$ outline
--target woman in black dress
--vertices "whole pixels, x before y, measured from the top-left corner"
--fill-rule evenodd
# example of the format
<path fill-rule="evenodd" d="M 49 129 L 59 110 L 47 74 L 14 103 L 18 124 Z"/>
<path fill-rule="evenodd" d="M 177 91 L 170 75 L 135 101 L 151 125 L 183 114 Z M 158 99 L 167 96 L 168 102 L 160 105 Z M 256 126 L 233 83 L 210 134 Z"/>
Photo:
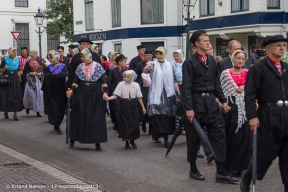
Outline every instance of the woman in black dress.
<path fill-rule="evenodd" d="M 103 151 L 99 143 L 107 142 L 107 134 L 105 112 L 106 107 L 106 103 L 103 98 L 103 89 L 106 96 L 108 91 L 105 75 L 105 71 L 99 63 L 92 61 L 92 50 L 87 48 L 86 48 L 81 51 L 81 59 L 83 62 L 77 68 L 75 72 L 75 78 L 72 85 L 72 90 L 66 93 L 69 99 L 73 94 L 73 99 L 71 107 L 70 139 L 69 144 L 70 148 L 74 147 L 75 140 L 80 142 L 78 143 L 82 143 L 89 144 L 96 143 L 96 151 Z"/>
<path fill-rule="evenodd" d="M 44 81 L 42 86 L 42 90 L 44 94 L 44 102 L 45 108 L 47 111 L 48 119 L 50 124 L 54 125 L 54 130 L 56 130 L 58 135 L 62 135 L 62 131 L 60 130 L 60 126 L 64 117 L 64 115 L 66 107 L 67 100 L 66 95 L 66 88 L 65 81 L 67 72 L 67 68 L 65 64 L 59 62 L 60 57 L 59 53 L 53 50 L 51 50 L 48 55 L 50 63 L 52 63 L 45 68 L 44 71 L 45 76 L 44 77 Z"/>
<path fill-rule="evenodd" d="M 4 57 L 1 63 L 0 69 L 0 73 L 6 74 L 8 75 L 10 80 L 10 84 L 8 85 L 0 85 L 0 111 L 4 112 L 5 119 L 9 119 L 8 112 L 14 112 L 14 120 L 18 122 L 17 111 L 22 111 L 23 107 L 23 100 L 21 87 L 20 80 L 17 74 L 17 73 L 20 69 L 20 63 L 18 58 L 16 57 L 17 53 L 17 49 L 13 47 L 9 49 L 9 55 L 8 57 Z"/>

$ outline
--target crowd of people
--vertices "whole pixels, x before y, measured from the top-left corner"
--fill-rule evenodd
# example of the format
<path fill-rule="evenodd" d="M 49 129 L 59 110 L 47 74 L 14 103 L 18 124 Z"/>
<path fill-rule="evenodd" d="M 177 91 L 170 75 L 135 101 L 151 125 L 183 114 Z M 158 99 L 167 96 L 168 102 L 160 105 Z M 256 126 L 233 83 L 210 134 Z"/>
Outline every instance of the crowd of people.
<path fill-rule="evenodd" d="M 288 124 L 287 120 L 288 110 L 288 77 L 286 69 L 288 65 L 280 59 L 285 53 L 287 39 L 280 35 L 276 35 L 265 39 L 262 45 L 266 47 L 267 56 L 262 60 L 251 63 L 248 54 L 243 50 L 240 42 L 236 40 L 230 41 L 227 47 L 229 54 L 226 58 L 212 56 L 213 50 L 206 31 L 200 30 L 193 33 L 190 39 L 194 53 L 191 57 L 185 60 L 183 51 L 179 49 L 172 52 L 174 60 L 170 62 L 166 59 L 167 51 L 163 46 L 153 50 L 148 50 L 142 45 L 137 46 L 138 55 L 127 64 L 127 57 L 123 54 L 111 51 L 107 57 L 99 53 L 99 46 L 84 37 L 78 42 L 80 47 L 73 44 L 69 45 L 69 55 L 64 57 L 64 47 L 60 46 L 50 51 L 41 63 L 36 50 L 31 50 L 29 56 L 27 47 L 21 47 L 21 56 L 17 57 L 17 49 L 12 47 L 8 51 L 8 55 L 2 50 L 0 73 L 0 111 L 4 112 L 5 119 L 9 119 L 8 112 L 14 112 L 13 120 L 18 121 L 17 112 L 25 110 L 28 115 L 32 109 L 36 113 L 37 117 L 41 117 L 40 111 L 46 113 L 49 121 L 58 135 L 62 134 L 60 127 L 66 113 L 70 114 L 69 141 L 69 147 L 74 148 L 75 142 L 95 144 L 95 151 L 102 151 L 101 143 L 107 142 L 106 114 L 110 114 L 111 120 L 118 135 L 125 143 L 125 150 L 138 149 L 135 140 L 140 138 L 140 126 L 143 132 L 147 131 L 146 124 L 149 123 L 149 134 L 156 143 L 162 143 L 161 138 L 165 147 L 172 147 L 168 136 L 174 134 L 176 125 L 182 129 L 186 136 L 187 146 L 187 160 L 190 164 L 189 176 L 197 180 L 206 179 L 197 168 L 196 159 L 205 157 L 199 151 L 201 144 L 208 162 L 216 161 L 216 172 L 215 181 L 221 183 L 236 183 L 239 179 L 230 174 L 243 175 L 240 187 L 242 192 L 249 191 L 252 177 L 251 145 L 252 141 L 252 134 L 257 134 L 258 138 L 257 165 L 257 179 L 261 180 L 274 159 L 279 155 L 279 164 L 284 190 L 288 192 Z M 213 150 L 202 140 L 192 121 L 198 121 L 211 145 Z M 71 107 L 67 109 L 67 101 L 71 103 Z M 178 122 L 184 116 L 184 122 Z M 178 98 L 175 93 L 179 93 Z"/>

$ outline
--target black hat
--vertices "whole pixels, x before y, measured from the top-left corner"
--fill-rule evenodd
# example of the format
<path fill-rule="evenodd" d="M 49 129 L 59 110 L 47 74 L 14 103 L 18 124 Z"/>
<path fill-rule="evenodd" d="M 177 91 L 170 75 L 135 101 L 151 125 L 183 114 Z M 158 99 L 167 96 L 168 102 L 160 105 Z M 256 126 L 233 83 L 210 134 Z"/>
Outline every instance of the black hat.
<path fill-rule="evenodd" d="M 89 38 L 81 38 L 81 40 L 77 42 L 80 44 L 82 42 L 86 42 L 92 44 L 94 43 L 92 42 L 91 42 Z"/>
<path fill-rule="evenodd" d="M 117 58 L 116 56 L 115 62 L 118 64 L 121 60 L 125 58 L 126 59 L 128 58 L 126 57 L 122 54 L 120 54 Z"/>
<path fill-rule="evenodd" d="M 194 32 L 190 38 L 190 42 L 194 45 L 196 44 L 194 43 L 198 40 L 199 36 L 200 36 L 205 33 L 207 32 L 203 30 L 198 30 Z"/>
<path fill-rule="evenodd" d="M 64 50 L 64 47 L 62 46 L 57 46 L 57 50 L 60 49 Z"/>
<path fill-rule="evenodd" d="M 153 52 L 149 50 L 145 50 L 145 53 L 143 54 L 153 54 Z"/>
<path fill-rule="evenodd" d="M 138 50 L 146 47 L 143 45 L 138 45 L 137 47 L 137 51 Z"/>
<path fill-rule="evenodd" d="M 268 37 L 265 39 L 264 40 L 262 44 L 262 46 L 265 46 L 271 43 L 283 41 L 287 42 L 288 40 L 286 37 L 285 39 L 283 35 L 276 35 Z"/>
<path fill-rule="evenodd" d="M 68 47 L 72 49 L 77 48 L 77 46 L 72 44 L 71 43 Z"/>

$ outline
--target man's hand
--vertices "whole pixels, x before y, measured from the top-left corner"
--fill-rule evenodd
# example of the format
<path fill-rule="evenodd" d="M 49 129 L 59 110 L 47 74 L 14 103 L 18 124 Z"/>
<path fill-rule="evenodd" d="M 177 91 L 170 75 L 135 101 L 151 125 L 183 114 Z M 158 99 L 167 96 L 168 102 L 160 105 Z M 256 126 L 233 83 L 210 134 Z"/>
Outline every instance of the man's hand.
<path fill-rule="evenodd" d="M 256 118 L 250 119 L 249 122 L 250 127 L 254 134 L 255 136 L 257 134 L 257 130 L 260 124 L 259 120 L 256 116 Z"/>
<path fill-rule="evenodd" d="M 190 122 L 191 124 L 193 120 L 195 115 L 194 110 L 189 110 L 187 111 L 186 112 L 186 116 Z"/>
<path fill-rule="evenodd" d="M 231 107 L 228 106 L 227 103 L 223 103 L 222 105 L 222 109 L 223 113 L 228 113 L 231 108 Z"/>

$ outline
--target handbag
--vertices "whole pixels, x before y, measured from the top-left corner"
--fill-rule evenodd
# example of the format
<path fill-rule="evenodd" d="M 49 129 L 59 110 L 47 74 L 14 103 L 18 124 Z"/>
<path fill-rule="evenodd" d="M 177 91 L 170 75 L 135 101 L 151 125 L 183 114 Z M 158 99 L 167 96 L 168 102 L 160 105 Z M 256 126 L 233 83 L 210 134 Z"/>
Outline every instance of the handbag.
<path fill-rule="evenodd" d="M 10 83 L 10 79 L 9 75 L 5 74 L 6 75 L 3 74 L 1 75 L 0 76 L 0 85 L 9 85 Z"/>

